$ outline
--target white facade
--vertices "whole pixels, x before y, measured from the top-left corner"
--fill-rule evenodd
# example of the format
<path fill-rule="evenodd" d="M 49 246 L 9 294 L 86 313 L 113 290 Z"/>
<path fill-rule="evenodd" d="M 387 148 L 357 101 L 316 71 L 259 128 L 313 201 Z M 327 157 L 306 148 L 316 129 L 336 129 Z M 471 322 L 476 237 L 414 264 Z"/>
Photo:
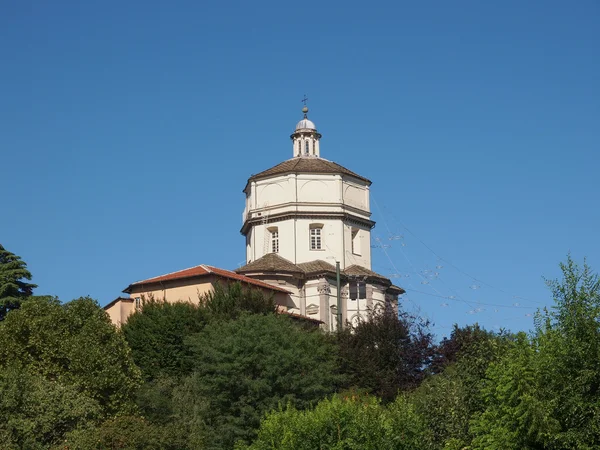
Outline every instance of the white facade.
<path fill-rule="evenodd" d="M 371 269 L 370 229 L 375 225 L 370 218 L 369 181 L 361 177 L 351 175 L 351 171 L 337 173 L 325 164 L 335 164 L 320 158 L 320 135 L 316 130 L 314 123 L 307 119 L 305 107 L 305 118 L 300 121 L 291 137 L 293 145 L 293 160 L 299 158 L 314 163 L 306 173 L 295 169 L 288 171 L 284 168 L 271 175 L 251 177 L 244 191 L 246 195 L 246 204 L 243 214 L 244 226 L 241 231 L 246 237 L 246 264 L 254 261 L 269 253 L 274 252 L 295 264 L 321 259 L 334 264 L 339 261 L 342 268 L 355 264 Z"/>
<path fill-rule="evenodd" d="M 252 181 L 246 197 L 246 208 L 244 212 L 244 222 L 255 221 L 248 228 L 246 236 L 246 263 L 254 261 L 269 253 L 275 252 L 284 258 L 295 263 L 307 262 L 319 259 L 328 261 L 333 264 L 338 260 L 343 268 L 355 264 L 371 268 L 370 230 L 372 225 L 369 209 L 369 188 L 365 182 L 342 175 L 330 174 L 287 174 L 262 180 Z M 311 232 L 314 238 L 318 232 L 319 241 L 311 241 Z M 316 233 L 313 229 L 321 230 Z"/>
<path fill-rule="evenodd" d="M 370 180 L 320 156 L 320 137 L 314 123 L 307 118 L 308 109 L 303 108 L 304 117 L 297 125 L 292 136 L 292 158 L 249 178 L 244 191 L 246 196 L 241 233 L 246 237 L 246 265 L 235 271 L 291 291 L 282 307 L 290 312 L 322 321 L 324 330 L 336 330 L 338 298 L 335 262 L 340 264 L 340 301 L 342 323 L 355 323 L 368 317 L 368 313 L 381 308 L 397 307 L 398 295 L 405 292 L 385 277 L 371 271 L 371 230 L 375 224 L 371 219 L 369 192 Z M 358 286 L 362 289 L 357 296 Z"/>

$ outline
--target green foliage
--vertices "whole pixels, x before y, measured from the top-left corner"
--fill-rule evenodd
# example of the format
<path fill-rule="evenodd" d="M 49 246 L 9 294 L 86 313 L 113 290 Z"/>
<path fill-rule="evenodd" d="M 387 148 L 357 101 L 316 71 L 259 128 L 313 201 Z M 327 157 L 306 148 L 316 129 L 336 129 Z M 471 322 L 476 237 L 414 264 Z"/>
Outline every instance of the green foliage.
<path fill-rule="evenodd" d="M 540 402 L 536 392 L 535 355 L 534 349 L 525 335 L 521 332 L 517 338 L 516 345 L 506 356 L 496 363 L 491 365 L 487 375 L 490 382 L 482 390 L 486 410 L 476 415 L 472 425 L 472 431 L 475 436 L 473 443 L 473 449 L 512 450 L 545 448 L 542 444 L 543 438 L 542 434 L 550 434 L 556 431 L 555 423 L 548 415 L 547 406 Z"/>
<path fill-rule="evenodd" d="M 362 396 L 345 398 L 335 396 L 320 402 L 314 409 L 302 411 L 290 406 L 268 414 L 261 424 L 257 439 L 248 447 L 239 444 L 239 450 L 301 450 L 328 449 L 343 450 L 347 449 L 376 450 L 417 450 L 426 448 L 425 430 L 418 416 L 401 395 L 387 409 L 374 397 Z"/>
<path fill-rule="evenodd" d="M 189 336 L 200 331 L 205 326 L 207 319 L 207 312 L 198 306 L 188 302 L 182 302 L 170 303 L 162 301 L 145 301 L 142 309 L 129 317 L 127 323 L 122 326 L 122 332 L 131 349 L 134 361 L 141 370 L 144 378 L 149 381 L 161 376 L 183 376 L 189 374 L 192 368 L 191 351 L 184 341 Z"/>
<path fill-rule="evenodd" d="M 3 448 L 45 449 L 61 442 L 65 433 L 73 429 L 84 426 L 91 421 L 97 420 L 101 415 L 101 408 L 97 402 L 71 385 L 55 380 L 47 379 L 16 364 L 0 369 L 0 440 Z"/>
<path fill-rule="evenodd" d="M 387 311 L 377 314 L 373 314 L 369 319 L 351 328 L 349 327 L 338 333 L 338 340 L 344 373 L 348 374 L 353 387 L 366 389 L 388 402 L 393 400 L 398 392 L 413 389 L 422 381 L 426 374 L 426 369 L 433 354 L 432 336 L 428 329 L 428 323 L 403 313 L 399 319 L 394 312 Z"/>
<path fill-rule="evenodd" d="M 282 402 L 289 402 L 302 409 L 336 390 L 341 380 L 337 372 L 336 350 L 333 342 L 318 330 L 310 332 L 302 329 L 286 318 L 279 316 L 242 315 L 236 321 L 218 322 L 207 325 L 203 331 L 189 340 L 195 352 L 196 371 L 185 380 L 178 393 L 179 414 L 198 418 L 199 434 L 207 433 L 208 448 L 231 448 L 238 439 L 248 441 L 253 438 L 262 415 Z"/>
<path fill-rule="evenodd" d="M 535 369 L 538 380 L 537 388 L 545 404 L 552 406 L 552 417 L 560 423 L 560 431 L 544 442 L 550 448 L 600 448 L 600 279 L 585 262 L 581 269 L 569 256 L 566 262 L 561 264 L 563 275 L 562 280 L 552 280 L 547 283 L 553 294 L 555 305 L 551 312 L 543 311 L 536 319 L 536 334 L 534 340 L 537 352 Z"/>
<path fill-rule="evenodd" d="M 127 323 L 122 326 L 122 331 L 132 351 L 134 361 L 142 371 L 145 380 L 152 380 L 158 377 L 187 376 L 193 367 L 191 350 L 185 343 L 186 338 L 202 330 L 207 323 L 216 321 L 234 319 L 243 313 L 272 314 L 276 311 L 272 296 L 266 296 L 260 291 L 243 287 L 240 282 L 226 284 L 216 283 L 214 289 L 199 297 L 199 304 L 188 302 L 170 303 L 162 300 L 144 299 L 142 309 L 129 317 Z"/>
<path fill-rule="evenodd" d="M 140 388 L 136 399 L 136 403 L 142 415 L 153 423 L 164 424 L 171 422 L 174 416 L 173 405 L 173 391 L 180 383 L 180 377 L 170 377 L 162 376 L 151 381 L 145 382 Z"/>
<path fill-rule="evenodd" d="M 563 279 L 548 281 L 556 307 L 537 313 L 534 333 L 513 335 L 485 331 L 477 325 L 457 328 L 435 348 L 427 324 L 405 314 L 399 319 L 392 314 L 380 314 L 334 336 L 308 329 L 276 314 L 273 299 L 237 284 L 219 286 L 211 293 L 200 297 L 200 304 L 147 301 L 119 332 L 96 302 L 86 297 L 63 305 L 55 298 L 30 296 L 33 285 L 21 284 L 16 292 L 28 301 L 11 306 L 0 326 L 0 447 L 8 449 L 224 449 L 320 449 L 528 450 L 600 449 L 600 280 L 585 263 L 582 269 L 569 258 L 562 266 Z M 0 258 L 0 292 L 9 292 L 8 272 Z M 17 258 L 11 262 L 19 271 L 25 267 Z M 140 388 L 142 376 L 133 359 L 142 369 L 146 383 Z M 327 397 L 351 385 L 353 390 Z"/>
<path fill-rule="evenodd" d="M 199 297 L 201 306 L 211 315 L 211 320 L 228 320 L 235 319 L 245 313 L 259 314 L 263 315 L 268 314 L 272 314 L 276 312 L 276 306 L 273 295 L 267 296 L 261 291 L 243 286 L 240 282 L 223 284 L 217 282 L 212 290 Z"/>
<path fill-rule="evenodd" d="M 91 298 L 82 298 L 63 305 L 57 301 L 40 298 L 24 303 L 21 308 L 10 313 L 0 326 L 0 372 L 13 365 L 20 365 L 30 373 L 39 375 L 46 380 L 71 388 L 98 403 L 104 416 L 130 411 L 135 392 L 140 383 L 140 375 L 132 360 L 127 344 L 111 323 L 104 311 Z"/>
<path fill-rule="evenodd" d="M 27 269 L 26 263 L 21 260 L 21 258 L 8 251 L 0 244 L 0 322 L 4 319 L 8 311 L 18 308 L 23 300 L 32 295 L 32 290 L 38 286 L 34 285 L 23 280 L 31 280 L 31 274 Z"/>
<path fill-rule="evenodd" d="M 485 350 L 486 344 L 490 343 L 497 337 L 501 338 L 509 336 L 504 330 L 497 334 L 482 328 L 477 324 L 460 327 L 455 324 L 449 337 L 444 337 L 440 343 L 436 346 L 435 353 L 430 370 L 433 373 L 439 373 L 446 367 L 462 358 L 473 356 L 478 359 Z"/>
<path fill-rule="evenodd" d="M 185 447 L 185 443 L 179 435 L 171 427 L 158 426 L 139 416 L 118 416 L 103 423 L 98 427 L 79 429 L 71 432 L 60 446 L 55 450 L 64 449 L 129 450 L 179 450 Z"/>
<path fill-rule="evenodd" d="M 600 321 L 600 281 L 585 262 L 582 270 L 569 256 L 566 263 L 561 264 L 564 278 L 547 282 L 554 295 L 555 306 L 550 312 L 542 311 L 537 316 L 535 333 L 530 340 L 521 335 L 516 347 L 503 359 L 489 368 L 487 385 L 483 391 L 486 410 L 474 420 L 472 429 L 476 436 L 473 442 L 474 448 L 509 449 L 533 448 L 556 449 L 591 449 L 600 447 Z"/>
<path fill-rule="evenodd" d="M 486 372 L 489 365 L 503 356 L 512 345 L 513 337 L 503 332 L 497 334 L 482 329 L 477 325 L 460 328 L 455 326 L 450 338 L 443 341 L 437 351 L 437 374 L 430 377 L 410 395 L 410 399 L 423 418 L 431 432 L 432 444 L 435 448 L 463 448 L 470 442 L 469 423 L 471 416 L 485 408 L 479 392 L 484 385 Z"/>

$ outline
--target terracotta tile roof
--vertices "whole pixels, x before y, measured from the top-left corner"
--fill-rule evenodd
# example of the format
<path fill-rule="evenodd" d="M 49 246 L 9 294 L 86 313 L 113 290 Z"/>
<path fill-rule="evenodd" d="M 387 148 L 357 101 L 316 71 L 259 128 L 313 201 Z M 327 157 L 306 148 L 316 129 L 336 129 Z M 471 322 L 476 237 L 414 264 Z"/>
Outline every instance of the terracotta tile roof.
<path fill-rule="evenodd" d="M 402 288 L 398 286 L 396 286 L 392 284 L 388 289 L 394 290 L 396 291 L 400 294 L 404 294 L 406 291 Z"/>
<path fill-rule="evenodd" d="M 354 276 L 365 277 L 369 279 L 374 279 L 384 283 L 389 286 L 387 287 L 398 291 L 402 293 L 406 292 L 401 288 L 393 285 L 390 280 L 386 277 L 370 270 L 364 267 L 357 265 L 351 265 L 343 271 L 346 275 L 350 276 Z"/>
<path fill-rule="evenodd" d="M 251 278 L 245 276 L 228 270 L 222 269 L 207 265 L 200 265 L 194 267 L 178 271 L 136 282 L 129 285 L 123 292 L 128 292 L 132 287 L 142 285 L 167 281 L 183 279 L 187 278 L 205 276 L 213 274 L 222 278 L 230 279 L 260 287 L 289 294 L 288 290 Z"/>
<path fill-rule="evenodd" d="M 297 264 L 303 271 L 307 275 L 318 273 L 328 272 L 335 274 L 336 272 L 336 267 L 331 264 L 326 262 L 322 260 L 315 260 L 310 262 L 302 263 Z"/>
<path fill-rule="evenodd" d="M 356 265 L 351 265 L 344 270 L 344 273 L 351 276 L 362 276 L 375 278 L 379 278 L 383 279 L 388 280 L 387 278 L 362 266 Z"/>
<path fill-rule="evenodd" d="M 305 276 L 325 273 L 334 275 L 337 272 L 335 266 L 323 260 L 316 260 L 304 263 L 294 264 L 290 261 L 274 253 L 270 253 L 246 265 L 235 270 L 239 273 L 268 272 L 279 272 L 298 273 Z M 400 293 L 406 292 L 402 288 L 392 285 L 391 281 L 386 277 L 359 265 L 352 265 L 341 271 L 342 278 L 346 279 L 349 277 L 363 277 L 377 281 Z"/>
<path fill-rule="evenodd" d="M 250 177 L 249 181 L 276 175 L 291 173 L 312 173 L 335 174 L 340 174 L 349 175 L 364 181 L 370 185 L 371 181 L 334 162 L 318 157 L 296 157 L 285 161 L 271 168 Z"/>
<path fill-rule="evenodd" d="M 303 275 L 309 275 L 315 273 L 320 273 L 327 272 L 335 274 L 335 266 L 321 260 L 316 260 L 304 263 L 295 264 L 288 260 L 274 253 L 270 253 L 246 265 L 236 269 L 236 272 L 241 273 L 266 272 L 282 272 L 297 273 Z"/>
<path fill-rule="evenodd" d="M 301 269 L 290 261 L 274 253 L 270 253 L 235 270 L 238 273 L 263 272 L 275 272 L 279 271 L 284 272 L 303 273 L 302 269 Z"/>

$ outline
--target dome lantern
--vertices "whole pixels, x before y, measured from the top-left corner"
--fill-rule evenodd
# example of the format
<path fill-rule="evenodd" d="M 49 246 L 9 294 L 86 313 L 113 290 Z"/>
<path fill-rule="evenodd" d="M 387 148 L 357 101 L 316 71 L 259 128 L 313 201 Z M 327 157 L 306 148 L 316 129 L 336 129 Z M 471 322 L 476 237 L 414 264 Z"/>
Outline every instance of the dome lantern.
<path fill-rule="evenodd" d="M 294 157 L 319 157 L 320 155 L 319 141 L 321 137 L 321 134 L 317 132 L 314 122 L 308 119 L 308 107 L 305 105 L 302 109 L 304 117 L 297 124 L 294 133 L 290 136 L 293 142 L 293 153 Z"/>

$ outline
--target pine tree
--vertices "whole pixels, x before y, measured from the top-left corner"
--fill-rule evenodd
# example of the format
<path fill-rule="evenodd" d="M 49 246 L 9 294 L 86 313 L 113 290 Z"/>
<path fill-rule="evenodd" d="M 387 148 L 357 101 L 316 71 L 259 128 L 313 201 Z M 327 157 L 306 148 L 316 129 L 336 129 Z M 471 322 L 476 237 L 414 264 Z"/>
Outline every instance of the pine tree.
<path fill-rule="evenodd" d="M 23 299 L 32 295 L 32 290 L 38 286 L 34 285 L 23 280 L 31 280 L 31 274 L 27 269 L 26 263 L 18 256 L 8 251 L 0 243 L 0 321 L 4 319 L 9 310 L 19 308 Z"/>

